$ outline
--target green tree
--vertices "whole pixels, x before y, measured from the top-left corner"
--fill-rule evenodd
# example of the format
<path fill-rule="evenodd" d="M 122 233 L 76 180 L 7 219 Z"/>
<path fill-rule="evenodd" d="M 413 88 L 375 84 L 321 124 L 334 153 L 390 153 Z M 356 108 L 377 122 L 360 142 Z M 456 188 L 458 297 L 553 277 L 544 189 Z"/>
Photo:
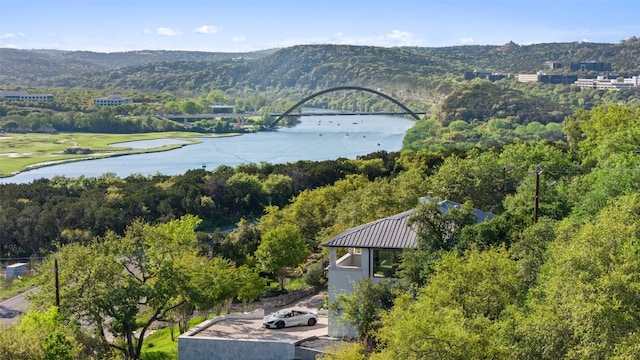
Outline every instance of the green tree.
<path fill-rule="evenodd" d="M 487 251 L 471 250 L 461 257 L 452 252 L 444 254 L 436 263 L 428 284 L 420 290 L 416 299 L 409 293 L 397 298 L 392 309 L 382 317 L 382 326 L 377 333 L 381 343 L 380 352 L 373 355 L 371 359 L 490 359 L 509 358 L 509 351 L 499 341 L 500 318 L 503 310 L 518 300 L 519 288 L 516 265 L 504 248 L 495 248 Z"/>
<path fill-rule="evenodd" d="M 442 250 L 448 251 L 454 249 L 458 244 L 463 228 L 476 223 L 476 217 L 471 202 L 465 202 L 460 209 L 452 206 L 444 208 L 435 201 L 420 204 L 413 215 L 409 219 L 410 225 L 415 226 L 418 237 L 418 247 L 429 252 L 436 252 Z M 445 201 L 443 206 L 447 206 Z"/>
<path fill-rule="evenodd" d="M 197 104 L 197 102 L 190 100 L 186 100 L 188 101 L 184 101 L 181 105 L 181 109 L 183 113 L 190 114 L 195 114 L 202 113 L 202 109 L 200 105 Z"/>
<path fill-rule="evenodd" d="M 357 331 L 360 340 L 367 350 L 371 351 L 376 343 L 375 335 L 381 324 L 381 318 L 383 313 L 391 309 L 395 298 L 402 292 L 398 282 L 392 281 L 384 281 L 374 284 L 369 278 L 356 282 L 354 290 L 351 294 L 340 294 L 333 306 L 337 309 L 343 310 L 343 319 L 353 326 Z"/>
<path fill-rule="evenodd" d="M 640 235 L 640 200 L 637 194 L 619 197 L 608 206 L 602 209 L 592 221 L 584 224 L 573 224 L 566 220 L 557 225 L 555 242 L 549 244 L 549 260 L 544 264 L 545 271 L 541 273 L 538 286 L 530 292 L 531 298 L 524 308 L 515 309 L 510 317 L 515 324 L 512 332 L 508 332 L 514 357 L 535 359 L 580 359 L 633 358 L 638 355 L 638 347 L 629 345 L 637 342 L 640 329 L 640 262 L 638 242 Z"/>
<path fill-rule="evenodd" d="M 284 290 L 284 283 L 287 272 L 287 268 L 300 265 L 304 260 L 309 252 L 306 243 L 300 231 L 296 226 L 289 224 L 285 224 L 265 233 L 255 254 L 259 262 L 261 263 L 264 270 L 278 276 L 280 290 Z"/>
<path fill-rule="evenodd" d="M 32 310 L 20 318 L 17 324 L 7 327 L 0 327 L 0 360 L 40 359 L 51 360 L 65 360 L 93 358 L 91 353 L 100 349 L 86 347 L 81 341 L 82 337 L 78 326 L 67 324 L 65 320 L 55 307 L 50 307 L 44 311 Z"/>
<path fill-rule="evenodd" d="M 266 280 L 259 275 L 258 269 L 252 268 L 246 265 L 244 265 L 238 268 L 239 286 L 237 293 L 238 300 L 242 301 L 246 311 L 249 302 L 256 300 L 263 294 L 266 287 Z"/>
<path fill-rule="evenodd" d="M 435 194 L 447 199 L 462 203 L 470 199 L 474 205 L 487 211 L 501 210 L 501 202 L 504 195 L 501 191 L 504 178 L 504 171 L 499 161 L 498 155 L 489 151 L 482 152 L 472 151 L 464 158 L 453 156 L 446 158 L 444 162 L 438 169 L 437 173 L 428 179 L 429 187 Z"/>
<path fill-rule="evenodd" d="M 169 312 L 185 303 L 190 289 L 189 267 L 197 258 L 197 241 L 194 229 L 201 222 L 197 217 L 186 216 L 164 224 L 151 225 L 138 220 L 128 226 L 123 236 L 111 233 L 86 245 L 71 244 L 62 247 L 55 255 L 60 264 L 59 278 L 60 290 L 60 313 L 69 321 L 75 320 L 94 330 L 96 339 L 119 351 L 128 359 L 139 360 L 145 335 L 153 322 L 163 319 Z M 53 304 L 54 290 L 53 257 L 42 263 L 41 290 L 33 295 L 35 304 Z M 106 340 L 107 332 L 117 339 L 111 343 Z"/>
<path fill-rule="evenodd" d="M 548 253 L 547 250 L 549 245 L 555 238 L 555 228 L 556 222 L 548 218 L 541 218 L 538 222 L 528 227 L 519 233 L 511 247 L 510 252 L 517 263 L 518 267 L 518 275 L 520 282 L 528 288 L 532 287 L 537 283 L 540 270 L 547 258 Z"/>
<path fill-rule="evenodd" d="M 293 196 L 293 189 L 291 183 L 291 177 L 280 174 L 270 174 L 262 184 L 264 195 L 267 197 L 269 205 L 274 205 L 280 207 L 282 207 L 288 203 Z"/>
<path fill-rule="evenodd" d="M 242 214 L 253 214 L 257 215 L 259 211 L 261 211 L 265 202 L 265 198 L 261 181 L 257 175 L 248 174 L 243 172 L 236 172 L 225 183 L 226 188 L 233 200 L 234 204 L 233 210 Z"/>
<path fill-rule="evenodd" d="M 219 316 L 225 306 L 230 305 L 231 300 L 238 295 L 241 284 L 241 280 L 240 275 L 235 266 L 231 261 L 220 257 L 216 257 L 212 259 L 198 258 L 189 265 L 191 277 L 190 287 L 186 293 L 187 301 L 202 310 L 214 309 Z"/>

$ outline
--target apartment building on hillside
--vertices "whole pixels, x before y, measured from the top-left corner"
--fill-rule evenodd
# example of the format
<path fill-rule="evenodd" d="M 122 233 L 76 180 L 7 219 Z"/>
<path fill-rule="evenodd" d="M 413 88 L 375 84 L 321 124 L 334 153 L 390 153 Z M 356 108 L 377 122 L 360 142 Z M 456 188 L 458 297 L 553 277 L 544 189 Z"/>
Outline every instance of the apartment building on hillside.
<path fill-rule="evenodd" d="M 30 94 L 25 91 L 0 91 L 0 100 L 14 101 L 25 102 L 33 101 L 38 102 L 53 102 L 54 98 L 53 94 Z"/>
<path fill-rule="evenodd" d="M 94 103 L 97 107 L 112 106 L 118 106 L 126 104 L 130 104 L 134 102 L 132 97 L 124 97 L 115 93 L 114 95 L 110 95 L 106 97 L 98 98 L 94 98 Z"/>

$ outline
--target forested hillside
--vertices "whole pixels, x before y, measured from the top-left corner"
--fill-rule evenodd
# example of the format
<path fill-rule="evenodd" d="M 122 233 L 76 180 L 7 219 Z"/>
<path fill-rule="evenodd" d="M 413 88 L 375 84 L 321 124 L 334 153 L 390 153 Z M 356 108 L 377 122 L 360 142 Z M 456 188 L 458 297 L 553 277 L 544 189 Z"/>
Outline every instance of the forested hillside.
<path fill-rule="evenodd" d="M 640 44 L 638 38 L 632 38 L 616 44 L 608 44 L 581 42 L 563 43 L 546 43 L 526 45 L 519 45 L 512 42 L 499 46 L 459 46 L 436 49 L 426 48 L 412 48 L 412 51 L 432 57 L 436 56 L 450 64 L 456 64 L 458 72 L 470 69 L 482 69 L 495 72 L 508 73 L 533 73 L 542 69 L 542 64 L 547 61 L 555 61 L 565 64 L 582 61 L 610 62 L 614 71 L 627 75 L 635 75 L 638 71 L 638 64 L 636 60 L 640 55 Z"/>
<path fill-rule="evenodd" d="M 150 91 L 184 91 L 201 92 L 216 88 L 232 92 L 247 87 L 257 90 L 273 87 L 293 87 L 305 89 L 319 89 L 340 85 L 355 85 L 386 89 L 391 92 L 397 89 L 420 95 L 418 88 L 429 85 L 433 77 L 459 76 L 465 71 L 480 69 L 505 73 L 532 73 L 541 69 L 545 61 L 575 62 L 580 61 L 596 61 L 611 62 L 614 70 L 622 75 L 637 74 L 640 70 L 636 59 L 640 58 L 640 42 L 636 37 L 617 44 L 575 43 L 561 43 L 522 45 L 511 43 L 501 46 L 466 46 L 435 48 L 391 48 L 337 45 L 304 45 L 281 49 L 239 54 L 162 51 L 143 51 L 107 54 L 83 52 L 2 49 L 0 55 L 0 84 L 15 84 L 33 86 L 70 86 L 94 88 L 135 89 Z"/>
<path fill-rule="evenodd" d="M 327 256 L 321 244 L 341 231 L 414 208 L 418 210 L 412 220 L 420 226 L 418 248 L 404 250 L 397 276 L 401 281 L 382 281 L 378 285 L 363 283 L 354 294 L 346 294 L 335 307 L 344 309 L 345 319 L 360 330 L 358 342 L 342 343 L 343 348 L 330 350 L 325 359 L 453 358 L 530 359 L 634 359 L 639 357 L 640 263 L 638 252 L 640 202 L 639 109 L 608 104 L 577 111 L 561 123 L 567 143 L 518 142 L 484 150 L 425 152 L 378 153 L 358 159 L 276 165 L 264 164 L 191 171 L 183 175 L 116 178 L 107 175 L 98 179 L 53 179 L 18 185 L 0 185 L 0 235 L 3 256 L 55 254 L 62 266 L 59 278 L 64 308 L 40 331 L 22 327 L 18 333 L 0 329 L 0 353 L 18 355 L 27 339 L 40 339 L 27 351 L 39 355 L 49 352 L 47 336 L 54 333 L 79 360 L 119 351 L 130 358 L 138 358 L 140 347 L 110 348 L 102 332 L 88 342 L 76 318 L 101 327 L 109 313 L 109 330 L 124 343 L 139 344 L 132 335 L 136 329 L 146 332 L 153 321 L 170 319 L 188 324 L 193 309 L 220 309 L 234 299 L 249 301 L 261 295 L 267 279 L 295 276 L 299 267 L 310 274 Z M 33 297 L 42 308 L 28 315 L 38 317 L 54 301 L 53 257 L 44 262 L 39 283 L 45 290 Z M 417 200 L 431 191 L 434 197 L 465 203 L 461 210 L 444 213 Z M 465 222 L 474 207 L 497 214 L 492 221 L 477 224 Z M 228 233 L 202 231 L 216 225 L 237 221 L 238 228 Z M 275 266 L 272 257 L 291 253 L 306 255 L 295 259 L 279 257 Z M 154 311 L 131 305 L 147 300 Z M 284 239 L 289 249 L 282 249 L 274 239 Z"/>
<path fill-rule="evenodd" d="M 108 54 L 1 50 L 0 83 L 4 88 L 54 92 L 57 101 L 41 104 L 1 103 L 0 130 L 10 131 L 107 130 L 129 123 L 126 131 L 162 131 L 172 124 L 156 114 L 198 112 L 217 102 L 234 104 L 234 111 L 265 111 L 285 107 L 322 88 L 354 84 L 381 90 L 414 108 L 428 107 L 430 111 L 406 134 L 403 151 L 374 153 L 354 160 L 305 161 L 289 164 L 247 164 L 195 170 L 177 175 L 41 179 L 28 184 L 0 184 L 0 258 L 45 258 L 35 274 L 41 290 L 32 296 L 35 307 L 14 328 L 0 328 L 0 358 L 141 359 L 148 329 L 159 320 L 178 324 L 179 332 L 185 331 L 196 309 L 210 313 L 229 311 L 232 301 L 245 302 L 287 289 L 285 278 L 300 280 L 303 286 L 322 286 L 327 252 L 322 243 L 347 229 L 415 208 L 411 221 L 418 229 L 418 246 L 402 251 L 394 280 L 362 284 L 331 306 L 359 331 L 359 339 L 327 352 L 323 359 L 640 359 L 640 196 L 640 91 L 610 91 L 514 81 L 463 80 L 462 71 L 479 68 L 502 72 L 534 72 L 546 61 L 607 60 L 619 74 L 640 74 L 640 40 L 633 38 L 618 44 L 583 43 L 425 48 L 387 48 L 326 45 L 300 46 L 240 56 L 200 53 L 144 52 Z M 315 98 L 312 105 L 341 109 L 380 109 L 380 100 L 367 95 L 339 93 Z M 94 96 L 117 92 L 134 97 L 137 104 L 99 109 L 90 101 Z M 419 198 L 428 194 L 465 205 L 446 214 L 433 205 L 421 205 Z M 496 214 L 490 222 L 470 222 L 473 207 Z M 52 309 L 59 286 L 62 306 Z"/>
<path fill-rule="evenodd" d="M 209 62 L 226 61 L 234 59 L 257 59 L 274 52 L 276 50 L 267 50 L 245 53 L 220 53 L 185 51 L 165 51 L 165 50 L 100 53 L 85 51 L 39 50 L 23 50 L 4 48 L 0 50 L 0 78 L 2 83 L 14 83 L 36 85 L 39 79 L 70 75 L 91 75 L 120 68 L 144 64 L 153 64 L 163 62 L 177 62 L 181 61 L 196 62 Z M 13 81 L 17 79 L 24 79 L 25 82 Z"/>

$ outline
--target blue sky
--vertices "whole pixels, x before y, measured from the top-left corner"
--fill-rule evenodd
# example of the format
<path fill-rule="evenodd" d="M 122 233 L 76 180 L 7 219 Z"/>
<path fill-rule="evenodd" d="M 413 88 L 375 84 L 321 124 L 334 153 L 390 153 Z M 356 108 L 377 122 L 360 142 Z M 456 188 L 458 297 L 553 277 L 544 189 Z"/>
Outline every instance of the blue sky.
<path fill-rule="evenodd" d="M 634 0 L 207 0 L 0 0 L 0 48 L 85 50 L 101 52 L 114 52 L 136 50 L 190 50 L 220 52 L 241 52 L 306 44 L 349 44 L 353 45 L 442 47 L 466 44 L 487 45 L 501 45 L 511 40 L 519 44 L 579 41 L 617 43 L 632 36 L 640 36 L 640 0 Z"/>

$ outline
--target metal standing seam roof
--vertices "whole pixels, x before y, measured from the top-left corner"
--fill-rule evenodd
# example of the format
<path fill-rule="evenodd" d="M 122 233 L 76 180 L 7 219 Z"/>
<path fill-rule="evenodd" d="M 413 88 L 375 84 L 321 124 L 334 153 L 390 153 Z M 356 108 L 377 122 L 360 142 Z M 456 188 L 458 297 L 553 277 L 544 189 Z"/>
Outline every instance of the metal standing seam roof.
<path fill-rule="evenodd" d="M 414 230 L 408 226 L 407 220 L 416 210 L 410 210 L 405 212 L 398 214 L 366 224 L 346 230 L 324 243 L 323 246 L 334 247 L 380 248 L 386 248 L 401 249 L 418 246 L 416 240 L 417 234 Z"/>
<path fill-rule="evenodd" d="M 415 208 L 383 219 L 378 220 L 346 230 L 329 240 L 323 243 L 323 246 L 332 247 L 378 248 L 395 249 L 402 249 L 412 247 L 417 247 L 417 233 L 413 228 L 408 226 L 408 218 L 415 212 Z M 448 200 L 438 201 L 438 206 L 441 211 L 446 214 L 450 207 L 461 208 L 461 204 Z M 495 215 L 474 208 L 477 223 L 493 219 Z M 420 198 L 420 202 L 428 202 L 432 199 Z"/>

